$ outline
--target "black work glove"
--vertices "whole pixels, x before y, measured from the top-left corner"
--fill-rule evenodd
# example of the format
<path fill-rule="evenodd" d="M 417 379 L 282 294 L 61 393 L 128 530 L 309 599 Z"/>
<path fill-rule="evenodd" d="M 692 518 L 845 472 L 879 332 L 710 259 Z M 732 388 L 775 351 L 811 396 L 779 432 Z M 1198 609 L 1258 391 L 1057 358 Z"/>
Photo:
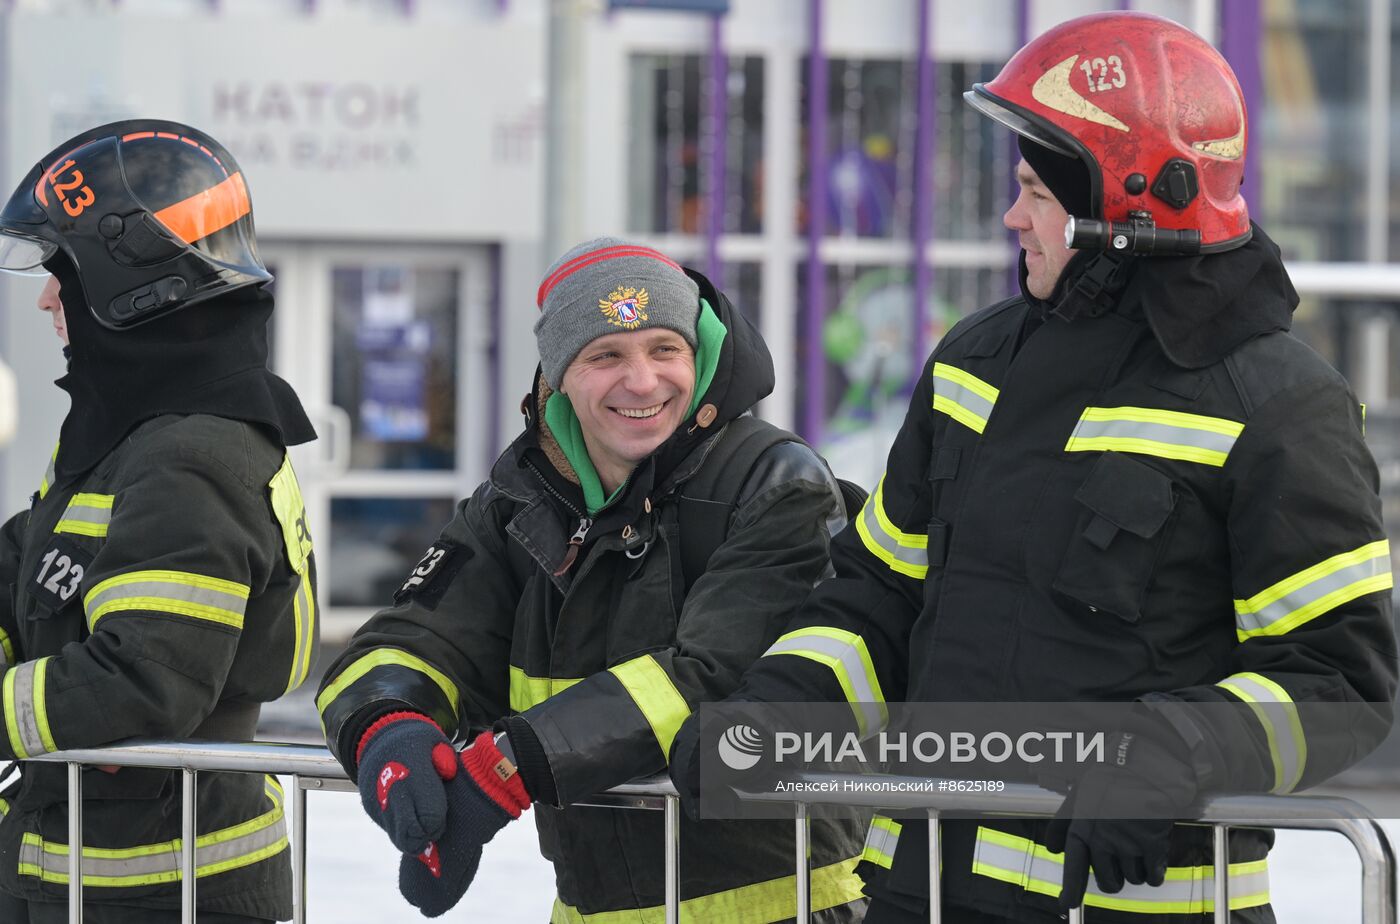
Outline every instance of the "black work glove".
<path fill-rule="evenodd" d="M 460 769 L 445 785 L 448 801 L 446 830 L 421 851 L 401 857 L 399 880 L 400 893 L 427 917 L 439 916 L 455 906 L 465 893 L 475 875 L 484 846 L 498 831 L 528 808 L 532 801 L 518 773 L 497 747 L 490 732 L 483 732 L 460 756 Z"/>
<path fill-rule="evenodd" d="M 760 751 L 753 753 L 757 760 L 740 770 L 726 765 L 718 756 L 723 751 L 711 750 L 708 760 L 702 760 L 701 713 L 696 712 L 685 721 L 674 739 L 668 765 L 668 772 L 679 794 L 683 808 L 691 820 L 744 818 L 743 801 L 735 791 L 765 791 L 784 775 L 774 761 L 771 745 L 773 733 L 765 719 L 770 719 L 766 704 L 727 701 L 721 705 L 730 707 L 722 717 L 706 717 L 705 722 L 715 722 L 731 731 L 742 729 L 747 739 L 759 742 Z M 702 771 L 705 775 L 702 806 Z M 712 739 L 711 749 L 717 745 Z"/>
<path fill-rule="evenodd" d="M 1065 911 L 1082 905 L 1091 866 L 1100 891 L 1116 894 L 1127 883 L 1161 886 L 1167 867 L 1170 835 L 1176 818 L 1189 817 L 1199 784 L 1185 745 L 1171 728 L 1142 716 L 1109 740 L 1105 763 L 1088 770 L 1080 778 L 1048 827 L 1046 847 L 1053 853 L 1064 853 L 1063 882 L 1058 902 Z"/>
<path fill-rule="evenodd" d="M 448 803 L 445 781 L 456 774 L 457 753 L 436 723 L 421 713 L 404 711 L 383 716 L 366 730 L 357 746 L 358 785 L 363 806 L 372 819 L 387 832 L 394 846 L 401 852 L 416 853 L 442 834 L 447 821 Z"/>

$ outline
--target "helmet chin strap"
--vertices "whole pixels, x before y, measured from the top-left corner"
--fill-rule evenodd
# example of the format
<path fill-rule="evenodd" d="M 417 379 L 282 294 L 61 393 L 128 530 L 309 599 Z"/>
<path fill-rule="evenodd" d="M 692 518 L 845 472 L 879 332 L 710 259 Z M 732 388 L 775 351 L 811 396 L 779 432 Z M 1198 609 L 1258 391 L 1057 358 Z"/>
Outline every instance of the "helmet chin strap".
<path fill-rule="evenodd" d="M 1093 256 L 1052 309 L 1051 313 L 1066 321 L 1072 321 L 1079 316 L 1097 317 L 1108 311 L 1116 301 L 1128 281 L 1133 260 L 1129 255 L 1113 252 L 1100 252 Z"/>

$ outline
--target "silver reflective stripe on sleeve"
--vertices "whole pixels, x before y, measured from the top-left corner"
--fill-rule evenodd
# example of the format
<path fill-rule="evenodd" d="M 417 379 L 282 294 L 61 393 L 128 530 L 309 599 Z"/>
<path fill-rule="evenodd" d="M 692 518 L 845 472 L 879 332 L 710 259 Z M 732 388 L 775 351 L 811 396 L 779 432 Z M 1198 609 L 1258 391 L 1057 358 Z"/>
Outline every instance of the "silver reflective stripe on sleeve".
<path fill-rule="evenodd" d="M 1272 791 L 1276 793 L 1287 793 L 1296 788 L 1302 777 L 1306 763 L 1307 747 L 1296 705 L 1283 687 L 1269 678 L 1255 672 L 1243 672 L 1226 678 L 1216 685 L 1233 693 L 1250 706 L 1265 732 L 1275 772 L 1275 784 Z"/>
<path fill-rule="evenodd" d="M 1358 597 L 1390 589 L 1393 584 L 1388 540 L 1378 540 L 1330 558 L 1290 576 L 1246 600 L 1235 600 L 1238 638 L 1242 641 L 1255 636 L 1282 635 Z"/>
<path fill-rule="evenodd" d="M 833 671 L 853 711 L 862 736 L 873 734 L 888 723 L 888 711 L 871 658 L 862 638 L 854 633 L 828 627 L 815 626 L 793 631 L 780 638 L 762 656 L 789 655 L 804 657 L 826 666 Z"/>
<path fill-rule="evenodd" d="M 45 694 L 46 672 L 50 656 L 32 661 L 26 661 L 5 672 L 0 694 L 3 698 L 7 736 L 12 750 L 21 759 L 58 750 L 51 733 L 47 717 Z"/>
<path fill-rule="evenodd" d="M 87 593 L 84 602 L 90 631 L 95 631 L 98 621 L 109 613 L 127 611 L 159 611 L 209 621 L 241 629 L 249 591 L 247 586 L 239 583 L 186 572 L 153 570 L 130 572 L 104 580 Z"/>

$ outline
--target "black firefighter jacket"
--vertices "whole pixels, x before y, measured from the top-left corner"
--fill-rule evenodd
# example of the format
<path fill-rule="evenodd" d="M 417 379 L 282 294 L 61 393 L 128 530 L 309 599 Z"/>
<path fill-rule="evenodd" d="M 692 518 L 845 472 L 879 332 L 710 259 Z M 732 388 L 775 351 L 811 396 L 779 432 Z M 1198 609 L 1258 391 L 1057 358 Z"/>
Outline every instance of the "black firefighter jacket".
<path fill-rule="evenodd" d="M 844 522 L 837 488 L 821 458 L 800 443 L 780 443 L 761 456 L 744 486 L 727 537 L 687 593 L 681 579 L 679 507 L 688 482 L 724 434 L 724 426 L 772 389 L 772 361 L 756 332 L 707 281 L 696 279 L 728 331 L 717 372 L 698 412 L 633 473 L 623 496 L 597 514 L 573 563 L 562 570 L 582 517 L 582 493 L 550 462 L 552 439 L 538 414 L 495 464 L 490 479 L 462 504 L 419 568 L 425 577 L 369 622 L 327 672 L 318 700 L 330 746 L 349 768 L 359 736 L 376 716 L 404 706 L 428 714 L 444 729 L 464 735 L 512 714 L 524 716 L 543 750 L 562 806 L 637 777 L 665 772 L 675 730 L 699 703 L 725 697 L 793 615 L 794 608 L 828 568 L 829 535 Z M 556 865 L 558 897 L 551 916 L 555 924 L 624 920 L 659 920 L 664 899 L 663 822 L 660 812 L 553 806 L 537 801 L 534 809 L 543 853 Z M 791 822 L 681 820 L 680 875 L 685 919 L 722 924 L 765 924 L 794 917 L 793 838 Z M 851 820 L 814 822 L 812 906 L 823 922 L 853 921 L 861 885 L 854 873 L 864 825 Z M 700 424 L 706 405 L 718 411 L 711 424 Z M 515 730 L 510 737 L 524 766 Z"/>
<path fill-rule="evenodd" d="M 0 639 L 4 733 L 0 735 L 0 758 L 24 758 L 61 749 L 101 746 L 127 737 L 252 739 L 261 703 L 275 699 L 307 679 L 316 636 L 315 565 L 300 492 L 285 448 L 258 426 L 209 415 L 162 415 L 139 425 L 88 472 L 56 482 L 52 463 L 30 508 L 5 524 L 0 552 Z M 181 788 L 178 771 L 86 767 L 84 771 L 84 902 L 179 908 Z M 200 910 L 286 920 L 292 909 L 283 793 L 271 776 L 207 773 L 199 775 L 197 865 Z M 69 870 L 65 765 L 28 762 L 0 803 L 0 889 L 29 901 L 66 902 Z"/>
<path fill-rule="evenodd" d="M 1292 294 L 1273 246 L 1259 234 L 1251 247 L 1205 267 L 1243 268 L 1233 289 L 1208 279 L 1215 301 L 1195 306 L 1171 298 L 1200 296 L 1159 284 L 1164 265 L 1140 271 L 1106 313 L 1029 324 L 1026 298 L 1014 298 L 967 317 L 945 336 L 925 365 L 878 487 L 859 517 L 831 544 L 836 576 L 817 587 L 789 634 L 828 647 L 826 661 L 764 656 L 747 676 L 739 698 L 765 701 L 830 700 L 942 702 L 1128 702 L 1152 694 L 1198 703 L 1250 704 L 1210 712 L 1218 725 L 1200 730 L 1218 754 L 1212 777 L 1232 790 L 1287 793 L 1325 780 L 1373 748 L 1389 728 L 1397 667 L 1391 617 L 1391 558 L 1381 521 L 1377 469 L 1363 439 L 1363 411 L 1340 374 L 1282 328 L 1239 337 L 1249 301 Z M 943 864 L 947 901 L 1022 921 L 1054 919 L 1063 858 L 1043 848 L 1043 822 L 946 822 Z M 1087 921 L 1183 920 L 1213 909 L 1209 828 L 1176 828 L 1167 884 L 1103 895 L 1090 878 Z M 861 872 L 927 905 L 925 831 L 901 852 L 899 822 L 876 817 Z M 1269 920 L 1265 832 L 1236 830 L 1232 833 L 1230 902 L 1240 920 Z M 1202 338 L 1172 340 L 1176 361 L 1154 331 L 1168 328 L 1153 312 L 1198 310 Z M 1353 724 L 1330 728 L 1303 704 L 1352 704 Z M 1211 330 L 1232 335 L 1221 354 L 1197 359 Z M 1293 301 L 1250 316 L 1288 318 Z"/>

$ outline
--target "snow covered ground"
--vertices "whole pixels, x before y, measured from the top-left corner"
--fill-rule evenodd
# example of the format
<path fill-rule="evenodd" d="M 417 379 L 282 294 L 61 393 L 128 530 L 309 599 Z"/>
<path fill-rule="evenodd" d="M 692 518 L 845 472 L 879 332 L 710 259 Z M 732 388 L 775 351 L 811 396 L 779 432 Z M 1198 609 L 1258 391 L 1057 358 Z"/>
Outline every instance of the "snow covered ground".
<path fill-rule="evenodd" d="M 354 793 L 310 793 L 308 798 L 309 888 L 309 921 L 313 924 L 350 924 L 423 920 L 399 896 L 396 883 L 397 857 L 387 840 L 363 812 Z M 1360 864 L 1352 847 L 1340 834 L 1280 831 L 1271 862 L 1271 885 L 1280 924 L 1358 924 L 1360 920 Z M 439 920 L 501 924 L 546 924 L 554 894 L 552 869 L 538 854 L 533 822 L 528 816 L 506 827 L 487 848 L 478 875 L 462 904 Z M 1384 826 L 1395 843 L 1400 843 L 1400 821 L 1385 821 Z"/>

